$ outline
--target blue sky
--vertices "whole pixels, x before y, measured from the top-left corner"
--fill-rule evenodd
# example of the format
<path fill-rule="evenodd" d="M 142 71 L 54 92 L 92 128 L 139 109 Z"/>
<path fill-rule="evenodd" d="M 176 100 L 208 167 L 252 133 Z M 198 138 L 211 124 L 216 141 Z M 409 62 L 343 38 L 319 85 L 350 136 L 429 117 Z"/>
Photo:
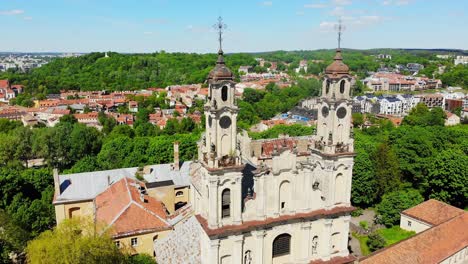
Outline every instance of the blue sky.
<path fill-rule="evenodd" d="M 216 33 L 211 26 L 216 23 L 217 17 L 221 15 L 228 26 L 225 36 L 224 47 L 225 52 L 241 52 L 332 48 L 336 47 L 336 35 L 334 25 L 340 16 L 346 26 L 343 38 L 342 46 L 346 48 L 366 49 L 371 48 L 455 48 L 468 49 L 468 0 L 275 0 L 267 1 L 245 0 L 54 0 L 0 0 L 0 51 L 37 51 L 81 52 L 100 51 L 137 52 L 152 52 L 161 50 L 205 53 L 217 51 Z"/>

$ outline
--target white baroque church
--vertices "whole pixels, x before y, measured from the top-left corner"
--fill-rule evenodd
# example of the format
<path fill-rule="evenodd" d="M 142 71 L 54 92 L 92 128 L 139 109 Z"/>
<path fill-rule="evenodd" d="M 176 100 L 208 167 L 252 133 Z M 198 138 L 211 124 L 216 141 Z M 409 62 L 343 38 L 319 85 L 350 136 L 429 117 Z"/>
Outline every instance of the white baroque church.
<path fill-rule="evenodd" d="M 236 120 L 240 109 L 236 106 L 234 75 L 225 64 L 223 52 L 220 48 L 216 65 L 208 76 L 209 98 L 205 106 L 206 130 L 199 143 L 198 160 L 191 166 L 191 201 L 196 221 L 199 225 L 200 263 L 219 264 L 320 263 L 348 263 L 354 260 L 348 250 L 350 212 L 354 209 L 350 203 L 351 185 L 354 153 L 351 123 L 351 77 L 348 66 L 342 62 L 341 50 L 337 49 L 333 63 L 326 68 L 319 105 L 318 123 L 315 135 L 304 137 L 288 137 L 266 140 L 251 140 L 245 132 L 238 131 Z"/>

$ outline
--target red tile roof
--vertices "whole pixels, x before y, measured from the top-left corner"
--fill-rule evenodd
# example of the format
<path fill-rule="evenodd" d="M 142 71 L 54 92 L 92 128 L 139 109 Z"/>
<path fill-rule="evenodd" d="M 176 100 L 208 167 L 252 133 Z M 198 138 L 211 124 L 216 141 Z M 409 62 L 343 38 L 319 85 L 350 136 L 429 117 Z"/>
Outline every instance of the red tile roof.
<path fill-rule="evenodd" d="M 264 220 L 253 220 L 244 222 L 239 225 L 229 225 L 214 229 L 209 229 L 207 220 L 200 215 L 195 215 L 198 221 L 208 236 L 217 236 L 224 235 L 232 233 L 243 232 L 259 228 L 265 228 L 270 226 L 274 226 L 278 224 L 284 223 L 286 221 L 295 221 L 293 220 L 302 221 L 305 219 L 314 219 L 348 214 L 355 210 L 355 208 L 351 206 L 342 206 L 340 207 L 335 207 L 329 210 L 322 209 L 304 213 L 298 213 L 291 215 L 282 215 L 278 217 L 274 217 L 268 218 Z"/>
<path fill-rule="evenodd" d="M 426 230 L 412 237 L 395 244 L 387 248 L 379 250 L 368 256 L 361 259 L 358 263 L 365 264 L 393 264 L 397 263 L 418 264 L 426 264 L 439 263 L 468 246 L 468 213 L 464 212 L 463 214 L 439 225 Z"/>
<path fill-rule="evenodd" d="M 95 198 L 96 214 L 96 221 L 107 224 L 111 229 L 111 234 L 115 237 L 120 237 L 130 235 L 171 229 L 172 227 L 166 220 L 168 216 L 163 204 L 154 198 L 144 195 L 144 202 L 140 198 L 140 191 L 136 188 L 143 185 L 137 181 L 129 178 L 123 178 L 112 185 Z"/>
<path fill-rule="evenodd" d="M 345 257 L 334 257 L 327 261 L 323 260 L 315 260 L 310 262 L 310 264 L 340 264 L 351 263 L 355 261 L 356 259 L 357 258 L 352 255 L 349 255 Z"/>
<path fill-rule="evenodd" d="M 7 80 L 0 80 L 0 88 L 6 89 L 9 88 L 9 81 Z"/>
<path fill-rule="evenodd" d="M 403 214 L 422 221 L 432 225 L 438 225 L 451 219 L 464 213 L 463 210 L 439 201 L 431 199 L 418 205 L 408 209 L 401 213 Z"/>
<path fill-rule="evenodd" d="M 298 144 L 296 140 L 292 138 L 285 138 L 283 139 L 275 139 L 263 142 L 262 145 L 262 157 L 271 157 L 274 152 L 276 151 L 287 150 L 285 149 L 293 150 L 295 145 Z"/>

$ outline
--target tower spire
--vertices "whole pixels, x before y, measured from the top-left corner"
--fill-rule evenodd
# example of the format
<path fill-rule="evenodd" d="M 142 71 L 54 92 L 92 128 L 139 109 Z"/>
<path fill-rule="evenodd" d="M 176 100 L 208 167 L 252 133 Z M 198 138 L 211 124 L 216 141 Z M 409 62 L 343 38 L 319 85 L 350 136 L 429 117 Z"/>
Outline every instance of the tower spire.
<path fill-rule="evenodd" d="M 219 54 L 223 54 L 222 45 L 222 40 L 223 40 L 222 36 L 227 27 L 227 25 L 223 23 L 223 20 L 221 16 L 219 16 L 218 19 L 218 23 L 212 26 L 217 30 L 218 35 L 219 47 L 218 55 Z"/>

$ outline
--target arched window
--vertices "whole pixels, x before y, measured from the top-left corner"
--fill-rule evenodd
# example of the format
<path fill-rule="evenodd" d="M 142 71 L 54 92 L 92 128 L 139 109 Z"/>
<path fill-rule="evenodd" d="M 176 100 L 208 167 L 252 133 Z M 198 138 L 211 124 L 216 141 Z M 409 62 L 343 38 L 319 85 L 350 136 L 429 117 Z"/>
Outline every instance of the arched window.
<path fill-rule="evenodd" d="M 312 240 L 312 255 L 316 255 L 317 254 L 318 242 L 318 236 L 314 236 Z"/>
<path fill-rule="evenodd" d="M 346 186 L 345 185 L 345 180 L 343 174 L 342 175 L 341 173 L 337 175 L 335 179 L 335 204 L 346 202 L 344 200 Z"/>
<path fill-rule="evenodd" d="M 230 189 L 224 189 L 222 193 L 222 218 L 230 217 Z"/>
<path fill-rule="evenodd" d="M 330 82 L 328 79 L 326 82 L 326 94 L 328 95 L 330 87 Z"/>
<path fill-rule="evenodd" d="M 280 211 L 285 209 L 289 207 L 290 205 L 289 199 L 291 194 L 290 193 L 290 183 L 287 181 L 285 181 L 280 184 L 279 193 L 279 207 Z"/>
<path fill-rule="evenodd" d="M 177 191 L 176 193 L 176 197 L 179 197 L 184 195 L 183 191 Z"/>
<path fill-rule="evenodd" d="M 288 234 L 281 234 L 276 237 L 273 242 L 272 249 L 272 254 L 273 258 L 276 257 L 290 254 L 290 250 L 291 236 Z"/>
<path fill-rule="evenodd" d="M 251 250 L 247 250 L 244 255 L 244 264 L 252 264 L 252 254 Z"/>
<path fill-rule="evenodd" d="M 232 259 L 231 255 L 226 255 L 222 257 L 221 258 L 221 264 L 230 264 L 232 263 Z"/>
<path fill-rule="evenodd" d="M 177 210 L 183 207 L 188 203 L 184 202 L 177 202 L 179 203 L 175 203 L 174 208 L 175 206 L 175 210 Z"/>
<path fill-rule="evenodd" d="M 227 101 L 228 97 L 228 88 L 227 86 L 223 86 L 221 92 L 221 97 L 223 101 Z"/>
<path fill-rule="evenodd" d="M 346 84 L 345 80 L 342 80 L 340 83 L 340 93 L 343 94 L 344 94 L 345 90 L 345 84 Z"/>
<path fill-rule="evenodd" d="M 339 239 L 340 233 L 338 232 L 336 232 L 332 234 L 331 239 L 331 251 L 332 253 L 335 252 L 339 251 L 339 241 L 340 243 Z"/>
<path fill-rule="evenodd" d="M 73 207 L 69 209 L 69 218 L 71 218 L 76 217 L 81 215 L 80 207 Z"/>

